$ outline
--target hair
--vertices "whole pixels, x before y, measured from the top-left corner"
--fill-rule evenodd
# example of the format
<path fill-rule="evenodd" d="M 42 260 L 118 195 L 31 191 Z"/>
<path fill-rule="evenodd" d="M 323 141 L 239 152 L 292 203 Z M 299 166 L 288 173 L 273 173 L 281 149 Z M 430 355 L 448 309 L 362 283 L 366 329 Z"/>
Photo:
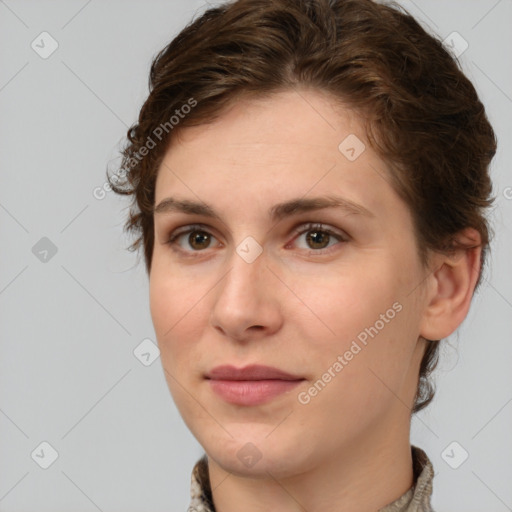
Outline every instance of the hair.
<path fill-rule="evenodd" d="M 138 121 L 129 128 L 119 171 L 108 180 L 115 193 L 133 196 L 125 231 L 136 233 L 137 237 L 128 249 L 134 251 L 143 244 L 146 268 L 150 274 L 154 240 L 153 214 L 157 171 L 173 137 L 180 129 L 213 121 L 242 96 L 263 97 L 302 86 L 326 93 L 336 101 L 355 110 L 363 119 L 370 144 L 388 166 L 392 185 L 411 210 L 420 261 L 426 266 L 432 253 L 482 246 L 482 254 L 476 290 L 479 286 L 492 231 L 484 212 L 494 201 L 488 167 L 496 151 L 496 137 L 473 85 L 437 36 L 429 34 L 408 12 L 395 2 L 384 4 L 369 0 L 236 0 L 207 10 L 188 25 L 155 56 L 150 69 L 149 94 L 140 111 Z M 429 340 L 421 362 L 413 414 L 427 406 L 434 397 L 435 387 L 428 377 L 437 365 L 440 340 Z M 481 236 L 481 244 L 466 244 L 455 235 L 467 227 L 475 228 Z"/>

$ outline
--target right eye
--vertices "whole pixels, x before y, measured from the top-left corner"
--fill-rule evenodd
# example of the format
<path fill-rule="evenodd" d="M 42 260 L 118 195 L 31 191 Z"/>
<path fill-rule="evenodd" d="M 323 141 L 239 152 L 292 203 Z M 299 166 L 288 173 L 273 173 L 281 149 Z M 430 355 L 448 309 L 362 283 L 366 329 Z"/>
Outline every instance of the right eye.
<path fill-rule="evenodd" d="M 181 228 L 171 233 L 166 243 L 172 247 L 172 249 L 178 252 L 188 253 L 201 252 L 209 248 L 212 241 L 217 239 L 201 225 L 193 225 L 191 226 L 187 226 L 183 229 Z"/>

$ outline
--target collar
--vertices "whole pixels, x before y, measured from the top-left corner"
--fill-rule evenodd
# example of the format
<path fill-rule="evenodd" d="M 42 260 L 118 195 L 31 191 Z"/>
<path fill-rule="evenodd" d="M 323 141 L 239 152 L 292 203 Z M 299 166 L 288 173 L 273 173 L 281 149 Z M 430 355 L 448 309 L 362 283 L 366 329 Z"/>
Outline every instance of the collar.
<path fill-rule="evenodd" d="M 414 484 L 408 491 L 396 500 L 382 508 L 377 512 L 434 512 L 430 502 L 432 491 L 432 483 L 434 475 L 433 467 L 426 453 L 421 449 L 411 444 L 411 451 L 413 462 Z M 198 460 L 193 469 L 191 477 L 191 502 L 188 510 L 196 512 L 216 512 L 213 503 L 208 471 L 208 463 L 206 453 L 202 458 Z"/>

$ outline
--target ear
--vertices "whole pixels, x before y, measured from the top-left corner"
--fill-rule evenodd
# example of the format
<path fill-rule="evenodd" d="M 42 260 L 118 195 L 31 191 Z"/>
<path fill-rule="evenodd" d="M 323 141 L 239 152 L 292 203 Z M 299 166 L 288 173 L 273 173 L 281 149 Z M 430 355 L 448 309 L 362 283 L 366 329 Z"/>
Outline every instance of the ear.
<path fill-rule="evenodd" d="M 433 259 L 433 266 L 434 270 L 427 279 L 427 287 L 426 302 L 421 325 L 420 335 L 428 340 L 440 340 L 452 334 L 467 316 L 476 284 L 479 278 L 481 261 L 481 237 L 479 232 L 472 228 L 467 228 L 459 233 L 456 238 L 460 243 L 470 247 L 466 249 L 454 249 L 449 255 L 436 253 Z"/>

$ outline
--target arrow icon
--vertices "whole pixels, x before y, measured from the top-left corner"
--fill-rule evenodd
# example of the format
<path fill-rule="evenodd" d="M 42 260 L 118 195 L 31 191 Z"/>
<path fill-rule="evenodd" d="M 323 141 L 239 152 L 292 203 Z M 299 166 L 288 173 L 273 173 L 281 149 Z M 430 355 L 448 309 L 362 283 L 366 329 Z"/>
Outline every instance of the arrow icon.
<path fill-rule="evenodd" d="M 469 456 L 469 454 L 459 442 L 454 441 L 445 448 L 441 454 L 442 459 L 453 469 L 457 469 L 466 461 Z"/>
<path fill-rule="evenodd" d="M 51 240 L 46 237 L 42 237 L 32 248 L 31 250 L 35 257 L 37 257 L 40 262 L 45 263 L 49 262 L 55 255 L 58 251 L 57 247 Z"/>
<path fill-rule="evenodd" d="M 39 444 L 31 453 L 31 458 L 37 465 L 43 469 L 48 469 L 55 461 L 59 456 L 58 452 L 55 449 L 50 443 L 44 441 Z"/>
<path fill-rule="evenodd" d="M 263 249 L 255 239 L 248 235 L 245 239 L 240 242 L 236 249 L 236 251 L 243 260 L 247 263 L 251 263 L 256 260 L 263 251 Z"/>
<path fill-rule="evenodd" d="M 143 365 L 147 367 L 151 365 L 158 358 L 160 354 L 159 348 L 155 345 L 151 339 L 146 338 L 134 349 L 133 354 Z"/>
<path fill-rule="evenodd" d="M 49 58 L 59 47 L 58 41 L 56 41 L 47 31 L 43 31 L 33 39 L 30 46 L 39 56 L 40 58 L 45 59 Z"/>
<path fill-rule="evenodd" d="M 350 134 L 338 145 L 338 149 L 344 157 L 348 160 L 352 162 L 356 160 L 365 150 L 365 145 L 361 139 L 354 134 Z"/>
<path fill-rule="evenodd" d="M 468 43 L 460 33 L 454 31 L 447 36 L 443 41 L 443 44 L 447 50 L 450 50 L 454 55 L 457 59 L 461 55 L 468 49 L 469 45 Z"/>
<path fill-rule="evenodd" d="M 258 461 L 262 458 L 262 454 L 258 448 L 252 443 L 248 442 L 237 452 L 237 456 L 241 462 L 245 465 L 250 468 L 257 464 Z"/>

